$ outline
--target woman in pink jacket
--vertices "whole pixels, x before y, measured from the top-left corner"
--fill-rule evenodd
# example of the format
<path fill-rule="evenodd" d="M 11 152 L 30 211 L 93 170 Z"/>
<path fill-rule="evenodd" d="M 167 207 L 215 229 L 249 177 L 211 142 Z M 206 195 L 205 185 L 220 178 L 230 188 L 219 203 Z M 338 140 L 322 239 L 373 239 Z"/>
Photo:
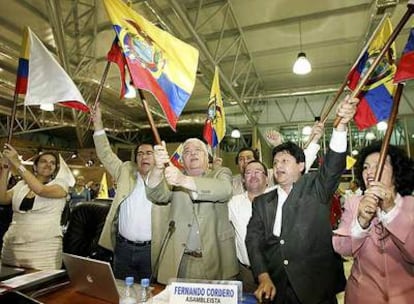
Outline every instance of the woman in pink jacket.
<path fill-rule="evenodd" d="M 381 143 L 377 142 L 363 149 L 360 153 L 356 168 L 356 176 L 360 182 L 363 195 L 350 197 L 345 203 L 345 209 L 338 229 L 334 231 L 333 244 L 335 251 L 344 256 L 352 256 L 354 260 L 350 276 L 347 282 L 345 294 L 345 303 L 354 304 L 386 303 L 403 304 L 414 303 L 414 199 L 412 195 L 414 188 L 414 162 L 401 150 L 394 146 L 390 145 L 380 182 L 374 182 L 375 172 L 378 166 Z"/>

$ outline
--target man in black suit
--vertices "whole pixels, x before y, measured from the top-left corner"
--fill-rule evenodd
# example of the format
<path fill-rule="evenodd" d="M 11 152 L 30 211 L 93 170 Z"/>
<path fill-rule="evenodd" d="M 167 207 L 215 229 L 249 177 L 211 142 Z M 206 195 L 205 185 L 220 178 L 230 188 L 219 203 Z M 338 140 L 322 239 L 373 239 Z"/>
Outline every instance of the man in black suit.
<path fill-rule="evenodd" d="M 269 299 L 278 304 L 327 304 L 336 303 L 336 293 L 344 289 L 345 282 L 342 263 L 340 257 L 335 254 L 332 245 L 332 232 L 329 219 L 330 204 L 332 196 L 337 188 L 342 172 L 345 168 L 347 139 L 347 124 L 354 115 L 356 99 L 341 102 L 337 110 L 337 116 L 341 118 L 340 123 L 333 131 L 329 149 L 319 171 L 303 175 L 305 168 L 305 158 L 302 149 L 292 142 L 288 142 L 275 147 L 273 151 L 273 165 L 274 177 L 278 184 L 275 190 L 257 197 L 253 202 L 252 216 L 247 228 L 246 245 L 253 272 L 259 283 L 255 295 L 260 301 Z"/>

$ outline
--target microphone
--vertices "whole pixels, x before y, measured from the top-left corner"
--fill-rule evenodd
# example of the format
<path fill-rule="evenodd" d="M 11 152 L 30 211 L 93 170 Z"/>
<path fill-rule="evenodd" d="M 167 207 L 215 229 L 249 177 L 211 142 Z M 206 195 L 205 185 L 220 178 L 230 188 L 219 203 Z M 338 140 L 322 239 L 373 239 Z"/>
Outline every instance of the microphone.
<path fill-rule="evenodd" d="M 154 283 L 153 282 L 153 280 L 157 275 L 157 274 L 159 267 L 160 262 L 162 259 L 165 253 L 165 249 L 171 237 L 175 230 L 175 222 L 176 221 L 172 220 L 169 223 L 169 227 L 163 239 L 161 244 L 160 251 L 155 261 L 153 270 L 150 277 L 150 284 Z"/>

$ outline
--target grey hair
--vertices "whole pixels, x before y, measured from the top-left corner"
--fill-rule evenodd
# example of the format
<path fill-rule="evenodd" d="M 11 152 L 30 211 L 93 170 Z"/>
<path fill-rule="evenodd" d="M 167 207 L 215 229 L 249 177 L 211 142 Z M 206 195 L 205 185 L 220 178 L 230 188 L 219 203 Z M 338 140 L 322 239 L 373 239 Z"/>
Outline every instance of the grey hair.
<path fill-rule="evenodd" d="M 200 145 L 208 159 L 208 152 L 206 144 L 201 140 L 197 138 L 188 138 L 183 144 L 183 151 L 187 145 L 191 143 L 196 143 Z"/>

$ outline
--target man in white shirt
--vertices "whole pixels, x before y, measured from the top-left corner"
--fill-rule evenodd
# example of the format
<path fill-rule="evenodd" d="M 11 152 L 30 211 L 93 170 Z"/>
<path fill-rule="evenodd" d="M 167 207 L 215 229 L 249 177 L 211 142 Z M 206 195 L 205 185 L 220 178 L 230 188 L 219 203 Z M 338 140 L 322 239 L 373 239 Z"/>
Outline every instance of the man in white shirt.
<path fill-rule="evenodd" d="M 99 245 L 114 252 L 113 266 L 115 278 L 123 279 L 127 276 L 133 276 L 138 283 L 143 278 L 149 278 L 151 274 L 151 215 L 152 203 L 146 198 L 144 179 L 154 164 L 153 146 L 148 143 L 140 143 L 135 150 L 135 162 L 128 161 L 122 162 L 112 150 L 103 126 L 99 104 L 94 111 L 94 139 L 97 155 L 104 166 L 116 181 L 117 190 L 103 228 L 99 241 Z"/>

